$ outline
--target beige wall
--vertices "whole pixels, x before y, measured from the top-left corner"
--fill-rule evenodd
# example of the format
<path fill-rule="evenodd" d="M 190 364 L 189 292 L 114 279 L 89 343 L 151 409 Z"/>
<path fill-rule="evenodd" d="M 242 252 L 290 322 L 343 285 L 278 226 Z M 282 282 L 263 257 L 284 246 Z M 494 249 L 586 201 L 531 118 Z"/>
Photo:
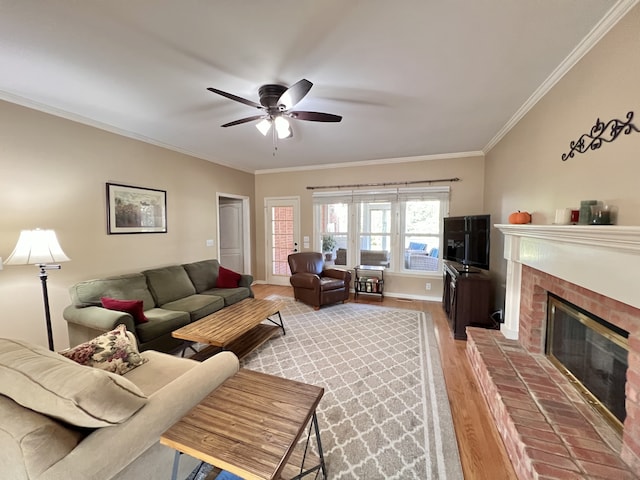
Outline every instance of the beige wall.
<path fill-rule="evenodd" d="M 0 256 L 6 259 L 12 251 L 21 230 L 39 227 L 55 229 L 63 249 L 71 259 L 58 271 L 50 271 L 48 283 L 56 349 L 68 345 L 66 323 L 62 317 L 62 310 L 69 302 L 67 287 L 80 280 L 135 271 L 150 267 L 217 257 L 217 246 L 205 247 L 206 239 L 217 239 L 217 219 L 216 192 L 253 197 L 255 176 L 235 170 L 8 103 L 0 102 Z M 46 333 L 38 269 L 34 266 L 5 266 L 0 274 L 0 336 L 20 338 L 46 345 Z M 111 182 L 166 190 L 168 205 L 168 234 L 106 235 L 105 182 Z"/>
<path fill-rule="evenodd" d="M 72 259 L 59 271 L 50 271 L 49 284 L 56 348 L 67 346 L 66 324 L 61 313 L 69 301 L 67 288 L 79 280 L 140 270 L 148 267 L 215 257 L 218 249 L 204 246 L 206 239 L 217 239 L 215 194 L 220 192 L 251 197 L 255 213 L 251 227 L 253 245 L 253 274 L 259 281 L 265 278 L 264 198 L 299 195 L 301 202 L 301 235 L 313 235 L 311 193 L 305 186 L 403 181 L 438 178 L 460 177 L 463 181 L 452 184 L 450 215 L 490 213 L 494 223 L 506 223 L 509 213 L 519 209 L 533 212 L 534 223 L 552 223 L 556 207 L 576 207 L 582 199 L 599 199 L 619 207 L 619 224 L 640 225 L 640 196 L 637 185 L 640 174 L 640 132 L 621 137 L 613 143 L 563 162 L 559 159 L 571 142 L 590 129 L 596 119 L 623 118 L 630 109 L 636 113 L 636 125 L 640 125 L 640 29 L 640 5 L 618 24 L 603 41 L 554 87 L 497 146 L 484 157 L 434 160 L 268 174 L 255 176 L 0 101 L 0 256 L 6 258 L 12 250 L 21 230 L 38 227 L 56 229 L 63 248 Z M 168 234 L 147 235 L 106 235 L 105 182 L 112 182 L 162 189 L 168 192 Z M 0 273 L 0 334 L 46 344 L 40 284 L 35 266 L 5 266 Z M 426 296 L 424 276 L 388 275 L 387 292 Z M 496 307 L 502 307 L 504 272 L 501 235 L 496 230 L 492 234 L 492 269 L 497 283 Z M 432 297 L 442 294 L 440 277 L 430 277 L 433 284 Z"/>
<path fill-rule="evenodd" d="M 640 33 L 640 6 L 637 6 L 552 89 L 486 156 L 485 205 L 495 223 L 506 223 L 511 212 L 518 210 L 533 212 L 533 223 L 548 224 L 553 223 L 556 208 L 572 207 L 578 209 L 581 200 L 594 199 L 619 207 L 619 225 L 640 225 L 640 132 L 621 136 L 612 143 L 605 143 L 600 149 L 579 154 L 563 163 L 560 156 L 569 150 L 569 143 L 590 130 L 598 117 L 605 122 L 615 118 L 624 120 L 628 111 L 635 111 L 634 123 L 640 129 Z M 492 233 L 492 270 L 495 276 L 497 289 L 496 306 L 502 307 L 506 262 L 502 259 L 503 237 L 497 230 Z"/>
<path fill-rule="evenodd" d="M 437 185 L 451 185 L 450 215 L 483 214 L 484 162 L 483 156 L 461 158 L 435 159 L 398 163 L 374 164 L 363 166 L 298 171 L 294 172 L 261 174 L 256 176 L 256 278 L 265 278 L 264 199 L 270 197 L 295 196 L 300 198 L 301 219 L 300 232 L 301 237 L 308 236 L 313 240 L 313 223 L 312 192 L 306 186 L 325 186 L 385 182 L 401 182 L 458 177 L 462 181 Z M 440 298 L 442 293 L 442 280 L 439 274 L 430 276 L 386 273 L 385 278 L 385 289 L 389 294 Z M 432 283 L 432 291 L 426 291 L 425 287 L 426 280 Z"/>

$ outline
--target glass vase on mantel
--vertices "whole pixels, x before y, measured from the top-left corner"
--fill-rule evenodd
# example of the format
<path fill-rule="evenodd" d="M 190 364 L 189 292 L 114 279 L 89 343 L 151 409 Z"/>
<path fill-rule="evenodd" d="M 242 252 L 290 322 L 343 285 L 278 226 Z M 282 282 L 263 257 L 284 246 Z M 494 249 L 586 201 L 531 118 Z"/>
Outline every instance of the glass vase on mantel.
<path fill-rule="evenodd" d="M 608 205 L 603 205 L 597 204 L 591 206 L 591 219 L 590 223 L 593 225 L 613 225 L 613 215 L 612 208 Z"/>
<path fill-rule="evenodd" d="M 592 209 L 591 207 L 599 203 L 595 200 L 584 200 L 580 202 L 579 223 L 581 225 L 588 225 L 592 223 Z"/>

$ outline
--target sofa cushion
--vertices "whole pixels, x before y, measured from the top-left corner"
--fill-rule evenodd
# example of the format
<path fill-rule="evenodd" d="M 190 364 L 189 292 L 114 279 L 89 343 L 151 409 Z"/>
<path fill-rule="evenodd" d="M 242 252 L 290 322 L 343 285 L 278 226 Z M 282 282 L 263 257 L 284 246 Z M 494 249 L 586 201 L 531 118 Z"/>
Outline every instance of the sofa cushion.
<path fill-rule="evenodd" d="M 219 262 L 215 259 L 211 259 L 209 260 L 205 260 L 182 265 L 183 266 L 194 286 L 198 294 L 215 287 L 218 276 Z"/>
<path fill-rule="evenodd" d="M 60 354 L 82 365 L 97 368 L 121 375 L 143 364 L 148 360 L 140 356 L 136 345 L 131 342 L 125 326 L 122 324 L 115 329 L 99 336 L 89 341 L 60 352 Z"/>
<path fill-rule="evenodd" d="M 149 290 L 146 277 L 141 273 L 131 274 L 85 281 L 80 282 L 70 288 L 69 291 L 74 305 L 78 307 L 97 306 L 101 306 L 101 297 L 107 297 L 125 300 L 143 300 L 144 310 L 150 309 L 156 306 L 155 301 Z"/>
<path fill-rule="evenodd" d="M 185 311 L 175 311 L 159 308 L 155 308 L 144 312 L 149 321 L 145 323 L 136 326 L 136 333 L 141 343 L 146 343 L 180 328 L 191 322 L 190 314 Z"/>
<path fill-rule="evenodd" d="M 104 308 L 129 313 L 133 317 L 135 324 L 146 323 L 148 320 L 144 314 L 144 305 L 142 300 L 121 300 L 108 297 L 101 297 L 101 303 Z"/>
<path fill-rule="evenodd" d="M 11 455 L 12 462 L 16 462 L 20 455 L 29 478 L 36 478 L 52 465 L 59 461 L 71 452 L 85 436 L 86 432 L 68 427 L 47 416 L 21 406 L 8 397 L 0 395 L 0 410 L 2 414 L 2 430 L 10 435 L 14 439 L 20 450 Z M 14 478 L 4 470 L 5 478 Z M 2 461 L 0 453 L 0 465 L 3 465 Z"/>
<path fill-rule="evenodd" d="M 237 288 L 239 284 L 241 278 L 241 274 L 221 266 L 219 268 L 218 278 L 215 286 L 218 288 Z"/>
<path fill-rule="evenodd" d="M 173 310 L 187 312 L 189 313 L 191 321 L 197 320 L 205 316 L 215 312 L 221 309 L 225 306 L 224 300 L 218 296 L 196 294 L 161 305 L 163 309 Z"/>
<path fill-rule="evenodd" d="M 143 368 L 131 370 L 125 374 L 126 378 L 131 381 L 148 396 L 152 395 L 157 391 L 176 379 L 199 364 L 196 360 L 170 355 L 152 350 L 148 350 L 140 354 L 148 361 Z"/>
<path fill-rule="evenodd" d="M 326 291 L 340 289 L 345 289 L 345 283 L 344 279 L 333 278 L 331 277 L 324 276 L 320 278 L 320 288 L 322 291 Z"/>
<path fill-rule="evenodd" d="M 176 265 L 144 271 L 143 273 L 146 277 L 149 288 L 158 306 L 162 306 L 170 302 L 195 294 L 196 290 L 185 270 L 181 265 Z"/>
<path fill-rule="evenodd" d="M 213 288 L 209 290 L 202 292 L 204 294 L 217 296 L 223 298 L 225 307 L 236 303 L 246 298 L 251 298 L 251 290 L 246 287 L 239 287 L 237 288 L 228 289 L 222 288 Z"/>
<path fill-rule="evenodd" d="M 102 370 L 80 365 L 56 353 L 23 341 L 1 338 L 0 343 L 0 394 L 5 395 L 21 405 L 43 414 L 76 426 L 94 428 L 122 423 L 144 406 L 147 400 L 145 395 L 131 382 L 121 376 Z"/>

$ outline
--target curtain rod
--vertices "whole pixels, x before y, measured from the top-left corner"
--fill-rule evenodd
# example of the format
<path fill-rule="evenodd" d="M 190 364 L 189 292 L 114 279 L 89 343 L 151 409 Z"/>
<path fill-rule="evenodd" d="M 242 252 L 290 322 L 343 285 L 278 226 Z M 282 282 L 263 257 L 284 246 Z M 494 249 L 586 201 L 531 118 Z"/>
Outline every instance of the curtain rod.
<path fill-rule="evenodd" d="M 457 182 L 461 179 L 455 176 L 454 178 L 427 180 L 396 182 L 369 183 L 363 184 L 338 185 L 326 186 L 308 186 L 305 188 L 309 190 L 322 189 L 349 188 L 372 187 L 384 186 L 417 184 L 428 183 L 428 184 L 440 182 Z"/>

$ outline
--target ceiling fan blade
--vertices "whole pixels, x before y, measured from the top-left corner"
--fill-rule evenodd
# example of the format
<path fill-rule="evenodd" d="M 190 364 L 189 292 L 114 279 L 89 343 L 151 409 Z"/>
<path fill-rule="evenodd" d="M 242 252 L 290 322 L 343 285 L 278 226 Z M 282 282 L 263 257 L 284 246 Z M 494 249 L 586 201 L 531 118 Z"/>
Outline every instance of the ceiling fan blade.
<path fill-rule="evenodd" d="M 318 112 L 300 111 L 293 111 L 288 113 L 289 116 L 295 119 L 310 121 L 325 122 L 339 122 L 342 120 L 342 116 L 325 113 Z"/>
<path fill-rule="evenodd" d="M 290 109 L 305 97 L 313 85 L 309 80 L 302 79 L 287 89 L 279 98 L 277 104 L 278 108 L 282 111 L 288 110 Z"/>
<path fill-rule="evenodd" d="M 249 122 L 264 118 L 266 118 L 265 115 L 257 115 L 255 116 L 247 117 L 221 125 L 221 127 L 228 127 L 238 125 Z"/>
<path fill-rule="evenodd" d="M 224 91 L 209 87 L 207 90 L 225 97 L 238 102 L 260 109 L 266 109 L 261 105 L 252 101 L 232 94 Z"/>

